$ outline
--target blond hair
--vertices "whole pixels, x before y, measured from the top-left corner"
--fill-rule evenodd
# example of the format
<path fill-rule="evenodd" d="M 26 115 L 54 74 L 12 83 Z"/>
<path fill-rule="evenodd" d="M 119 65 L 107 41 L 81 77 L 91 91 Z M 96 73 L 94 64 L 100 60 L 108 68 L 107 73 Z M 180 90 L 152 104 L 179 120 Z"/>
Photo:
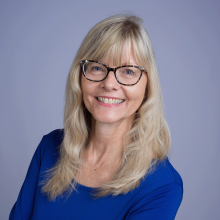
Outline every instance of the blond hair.
<path fill-rule="evenodd" d="M 170 135 L 168 126 L 164 118 L 161 89 L 153 51 L 149 37 L 146 31 L 141 24 L 141 20 L 139 17 L 127 15 L 117 15 L 108 18 L 100 22 L 93 27 L 86 36 L 79 49 L 71 66 L 66 86 L 66 94 L 64 120 L 64 138 L 60 147 L 60 158 L 56 165 L 51 169 L 42 189 L 48 196 L 51 200 L 66 192 L 70 193 L 74 190 L 77 183 L 77 174 L 79 173 L 82 162 L 82 155 L 87 142 L 89 138 L 91 123 L 91 115 L 85 108 L 82 97 L 82 93 L 80 85 L 81 71 L 79 62 L 85 59 L 98 61 L 102 58 L 106 57 L 111 58 L 114 63 L 117 64 L 121 61 L 121 52 L 125 43 L 130 44 L 130 51 L 133 51 L 135 58 L 139 65 L 146 69 L 148 79 L 145 96 L 142 104 L 136 113 L 136 116 L 132 126 L 125 138 L 126 145 L 124 149 L 124 155 L 121 165 L 111 180 L 101 186 L 98 190 L 96 195 L 99 196 L 124 194 L 132 190 L 139 185 L 140 182 L 157 162 L 163 160 L 169 150 L 170 144 Z"/>

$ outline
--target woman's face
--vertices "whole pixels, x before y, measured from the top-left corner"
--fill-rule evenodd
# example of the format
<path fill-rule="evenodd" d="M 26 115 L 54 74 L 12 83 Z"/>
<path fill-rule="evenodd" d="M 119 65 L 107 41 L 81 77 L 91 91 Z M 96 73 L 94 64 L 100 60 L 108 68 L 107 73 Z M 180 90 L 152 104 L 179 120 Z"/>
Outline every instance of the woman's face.
<path fill-rule="evenodd" d="M 87 80 L 82 73 L 81 80 L 81 86 L 83 94 L 83 100 L 86 107 L 90 113 L 91 113 L 95 120 L 104 123 L 119 123 L 128 122 L 134 119 L 135 112 L 140 106 L 144 98 L 147 84 L 147 75 L 143 71 L 140 81 L 136 84 L 132 86 L 126 86 L 122 85 L 117 82 L 115 77 L 114 72 L 110 71 L 107 77 L 104 81 L 99 82 L 95 82 Z M 122 54 L 122 65 L 127 64 L 139 66 L 135 59 L 133 54 L 130 54 L 130 61 L 131 62 L 127 63 L 126 48 L 125 48 Z M 110 67 L 116 67 L 110 62 L 106 58 L 104 64 Z M 120 101 L 123 100 L 120 104 L 109 104 L 115 101 L 112 99 L 116 99 Z M 104 102 L 103 104 L 103 99 L 108 99 Z M 99 61 L 103 63 L 101 59 Z"/>

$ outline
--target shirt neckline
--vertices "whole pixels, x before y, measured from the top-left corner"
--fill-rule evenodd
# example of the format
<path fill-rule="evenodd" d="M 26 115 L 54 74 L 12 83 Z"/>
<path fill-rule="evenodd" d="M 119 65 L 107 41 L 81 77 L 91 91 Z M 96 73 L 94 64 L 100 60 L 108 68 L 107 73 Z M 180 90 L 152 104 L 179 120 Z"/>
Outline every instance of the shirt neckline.
<path fill-rule="evenodd" d="M 94 191 L 98 189 L 98 187 L 90 187 L 82 185 L 78 183 L 76 184 L 76 188 L 81 189 L 81 190 L 90 192 Z"/>

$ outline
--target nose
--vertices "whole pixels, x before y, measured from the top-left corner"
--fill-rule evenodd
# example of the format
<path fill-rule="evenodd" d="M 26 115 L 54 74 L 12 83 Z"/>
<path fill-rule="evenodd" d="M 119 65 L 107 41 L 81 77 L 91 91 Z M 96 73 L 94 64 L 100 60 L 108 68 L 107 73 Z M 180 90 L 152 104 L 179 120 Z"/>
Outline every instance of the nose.
<path fill-rule="evenodd" d="M 110 70 L 107 77 L 106 76 L 105 80 L 101 81 L 101 84 L 102 88 L 106 89 L 108 91 L 112 91 L 116 90 L 115 91 L 119 89 L 120 88 L 120 84 L 117 81 L 115 77 L 114 71 Z"/>

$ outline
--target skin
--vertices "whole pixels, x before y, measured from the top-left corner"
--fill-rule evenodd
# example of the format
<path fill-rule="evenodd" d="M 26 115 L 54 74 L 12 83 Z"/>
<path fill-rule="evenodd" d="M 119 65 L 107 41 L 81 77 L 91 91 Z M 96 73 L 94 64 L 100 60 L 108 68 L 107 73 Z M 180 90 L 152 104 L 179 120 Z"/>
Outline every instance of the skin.
<path fill-rule="evenodd" d="M 83 99 L 86 107 L 92 116 L 92 132 L 87 146 L 84 152 L 83 159 L 83 165 L 81 169 L 81 173 L 79 175 L 79 183 L 86 186 L 93 187 L 98 187 L 102 184 L 110 180 L 113 175 L 120 165 L 123 154 L 123 138 L 129 129 L 134 117 L 136 111 L 140 106 L 144 98 L 147 82 L 147 76 L 144 72 L 139 82 L 133 86 L 126 86 L 119 84 L 116 80 L 113 72 L 109 72 L 108 76 L 104 81 L 98 82 L 93 82 L 86 79 L 82 73 L 81 80 L 81 86 L 83 94 Z M 96 97 L 106 97 L 126 100 L 120 104 L 114 105 L 104 105 L 97 100 Z M 130 56 L 130 65 L 139 65 L 135 59 L 133 53 Z M 122 54 L 122 64 L 126 64 L 127 59 L 126 54 L 126 46 Z M 115 67 L 106 58 L 105 60 L 105 64 L 110 67 Z"/>

